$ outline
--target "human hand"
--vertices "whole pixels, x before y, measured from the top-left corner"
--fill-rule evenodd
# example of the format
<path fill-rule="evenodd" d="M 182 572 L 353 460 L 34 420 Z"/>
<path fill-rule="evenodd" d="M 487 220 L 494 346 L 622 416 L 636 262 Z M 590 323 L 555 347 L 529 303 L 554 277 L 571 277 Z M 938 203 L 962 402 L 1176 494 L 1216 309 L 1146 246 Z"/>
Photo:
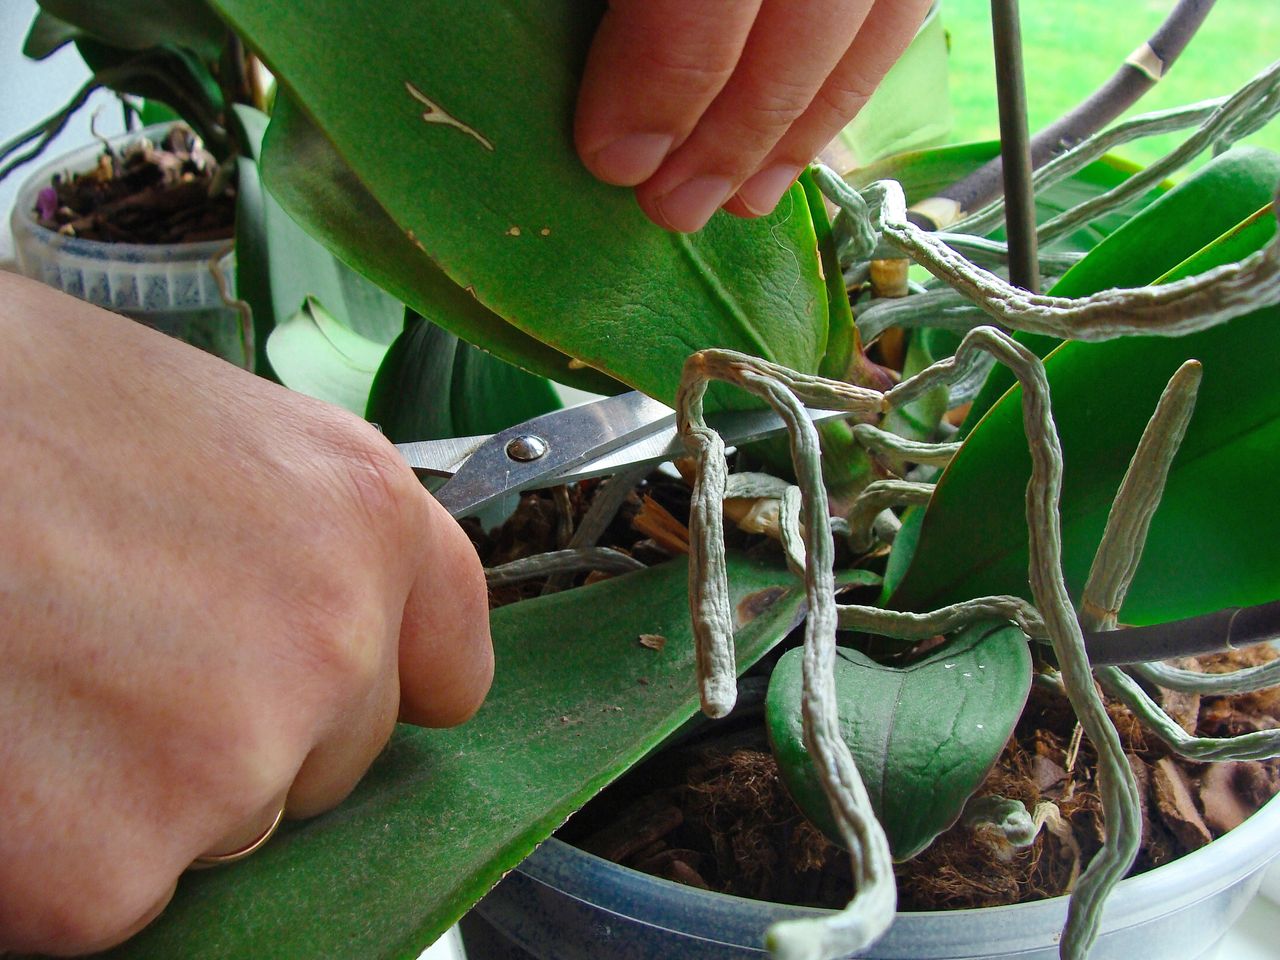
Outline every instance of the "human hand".
<path fill-rule="evenodd" d="M 638 202 L 655 223 L 683 233 L 700 229 L 719 206 L 741 217 L 769 214 L 793 181 L 862 106 L 913 37 L 931 3 L 924 0 L 611 0 L 589 53 L 577 109 L 575 135 L 578 152 L 591 172 L 608 183 L 635 187 Z"/>
<path fill-rule="evenodd" d="M 237 850 L 264 832 L 284 804 L 290 817 L 308 817 L 339 804 L 385 744 L 397 717 L 428 726 L 459 723 L 479 706 L 492 676 L 486 595 L 480 564 L 466 536 L 374 429 L 349 414 L 264 381 L 132 322 L 0 272 L 0 707 L 0 950 L 76 953 L 103 948 L 130 936 L 162 910 L 180 874 L 199 856 Z"/>

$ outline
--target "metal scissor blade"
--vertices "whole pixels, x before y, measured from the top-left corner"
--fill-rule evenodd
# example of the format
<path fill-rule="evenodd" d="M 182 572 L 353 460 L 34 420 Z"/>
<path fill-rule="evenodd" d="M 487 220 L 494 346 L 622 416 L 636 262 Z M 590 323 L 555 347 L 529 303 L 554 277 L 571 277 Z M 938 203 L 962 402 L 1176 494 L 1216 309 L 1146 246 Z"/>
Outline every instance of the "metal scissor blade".
<path fill-rule="evenodd" d="M 683 442 L 676 432 L 671 409 L 636 392 L 546 414 L 495 435 L 397 444 L 397 448 L 415 470 L 439 477 L 454 477 L 435 494 L 454 516 L 464 516 L 510 491 L 564 483 L 615 473 L 629 467 L 661 463 L 687 454 Z M 768 410 L 720 412 L 707 419 L 729 445 L 742 444 L 785 431 L 780 417 Z M 815 423 L 847 416 L 845 411 L 809 409 L 808 414 Z M 530 457 L 543 443 L 546 449 L 527 461 L 511 456 L 514 451 Z"/>
<path fill-rule="evenodd" d="M 452 479 L 434 493 L 436 498 L 454 517 L 466 516 L 510 491 L 547 485 L 547 478 L 556 477 L 566 470 L 641 437 L 670 426 L 674 421 L 674 410 L 636 391 L 541 415 L 500 432 L 480 444 L 458 468 Z"/>
<path fill-rule="evenodd" d="M 688 455 L 688 451 L 673 425 L 620 447 L 607 454 L 591 459 L 556 476 L 556 482 L 565 483 L 612 474 L 634 466 L 655 465 Z M 735 446 L 783 433 L 786 427 L 776 414 L 768 410 L 718 412 L 707 417 L 708 424 L 719 433 L 727 445 Z M 816 423 L 850 416 L 848 411 L 808 408 L 807 412 L 811 420 Z"/>

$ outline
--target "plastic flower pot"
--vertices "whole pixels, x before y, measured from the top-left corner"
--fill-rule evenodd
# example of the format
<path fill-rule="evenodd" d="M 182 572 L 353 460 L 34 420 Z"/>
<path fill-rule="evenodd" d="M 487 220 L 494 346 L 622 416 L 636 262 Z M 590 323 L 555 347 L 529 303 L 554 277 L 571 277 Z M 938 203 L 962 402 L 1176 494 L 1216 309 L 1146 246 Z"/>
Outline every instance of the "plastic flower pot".
<path fill-rule="evenodd" d="M 552 838 L 506 877 L 476 908 L 480 916 L 511 944 L 514 957 L 522 950 L 538 960 L 720 960 L 764 957 L 764 932 L 774 921 L 822 914 L 819 910 L 743 899 L 690 888 L 605 861 Z M 1108 902 L 1091 960 L 1131 960 L 1148 957 L 1175 960 L 1207 959 L 1254 896 L 1268 863 L 1280 853 L 1280 799 L 1276 797 L 1236 829 L 1203 848 L 1159 868 L 1122 881 Z M 886 936 L 865 956 L 887 960 L 954 960 L 980 958 L 1054 960 L 1067 909 L 1066 897 L 995 908 L 899 914 Z"/>
<path fill-rule="evenodd" d="M 222 298 L 212 264 L 217 260 L 230 289 L 234 289 L 234 260 L 225 239 L 178 244 L 137 244 L 102 242 L 63 235 L 38 224 L 35 213 L 38 194 L 56 174 L 75 174 L 93 169 L 104 147 L 97 141 L 44 164 L 26 180 L 20 190 L 10 219 L 19 269 L 25 275 L 81 299 L 122 314 L 241 366 L 247 366 L 240 314 Z M 108 140 L 114 150 L 122 150 L 142 136 L 159 141 L 168 127 L 156 126 Z"/>

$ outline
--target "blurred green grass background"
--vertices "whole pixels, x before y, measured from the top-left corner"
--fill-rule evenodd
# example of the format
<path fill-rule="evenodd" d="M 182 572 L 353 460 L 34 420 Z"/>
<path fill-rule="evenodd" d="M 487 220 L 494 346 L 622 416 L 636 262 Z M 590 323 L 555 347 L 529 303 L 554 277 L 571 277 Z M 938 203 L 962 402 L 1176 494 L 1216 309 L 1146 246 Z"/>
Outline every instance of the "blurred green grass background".
<path fill-rule="evenodd" d="M 1145 41 L 1173 7 L 1174 0 L 1023 0 L 1020 6 L 1027 75 L 1030 126 L 1033 132 L 1060 116 L 1100 85 L 1139 44 Z M 1133 114 L 1171 107 L 1230 93 L 1280 57 L 1280 0 L 1219 0 L 1190 45 L 1163 80 L 1129 113 Z M 943 18 L 951 38 L 951 93 L 954 115 L 954 141 L 998 139 L 989 0 L 943 0 Z M 1133 142 L 1116 153 L 1142 164 L 1152 163 L 1181 140 L 1175 135 Z M 1280 151 L 1280 122 L 1279 118 L 1246 141 Z"/>

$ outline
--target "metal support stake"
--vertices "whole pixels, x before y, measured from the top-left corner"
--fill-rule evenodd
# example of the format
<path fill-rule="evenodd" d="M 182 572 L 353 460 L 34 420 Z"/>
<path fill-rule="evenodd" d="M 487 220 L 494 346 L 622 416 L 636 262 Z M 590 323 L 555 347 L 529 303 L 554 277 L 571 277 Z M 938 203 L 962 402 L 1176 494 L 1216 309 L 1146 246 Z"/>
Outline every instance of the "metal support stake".
<path fill-rule="evenodd" d="M 1033 293 L 1040 293 L 1040 285 L 1030 143 L 1018 0 L 991 0 L 1004 187 L 1006 203 L 1006 230 L 1009 247 L 1010 282 Z"/>

